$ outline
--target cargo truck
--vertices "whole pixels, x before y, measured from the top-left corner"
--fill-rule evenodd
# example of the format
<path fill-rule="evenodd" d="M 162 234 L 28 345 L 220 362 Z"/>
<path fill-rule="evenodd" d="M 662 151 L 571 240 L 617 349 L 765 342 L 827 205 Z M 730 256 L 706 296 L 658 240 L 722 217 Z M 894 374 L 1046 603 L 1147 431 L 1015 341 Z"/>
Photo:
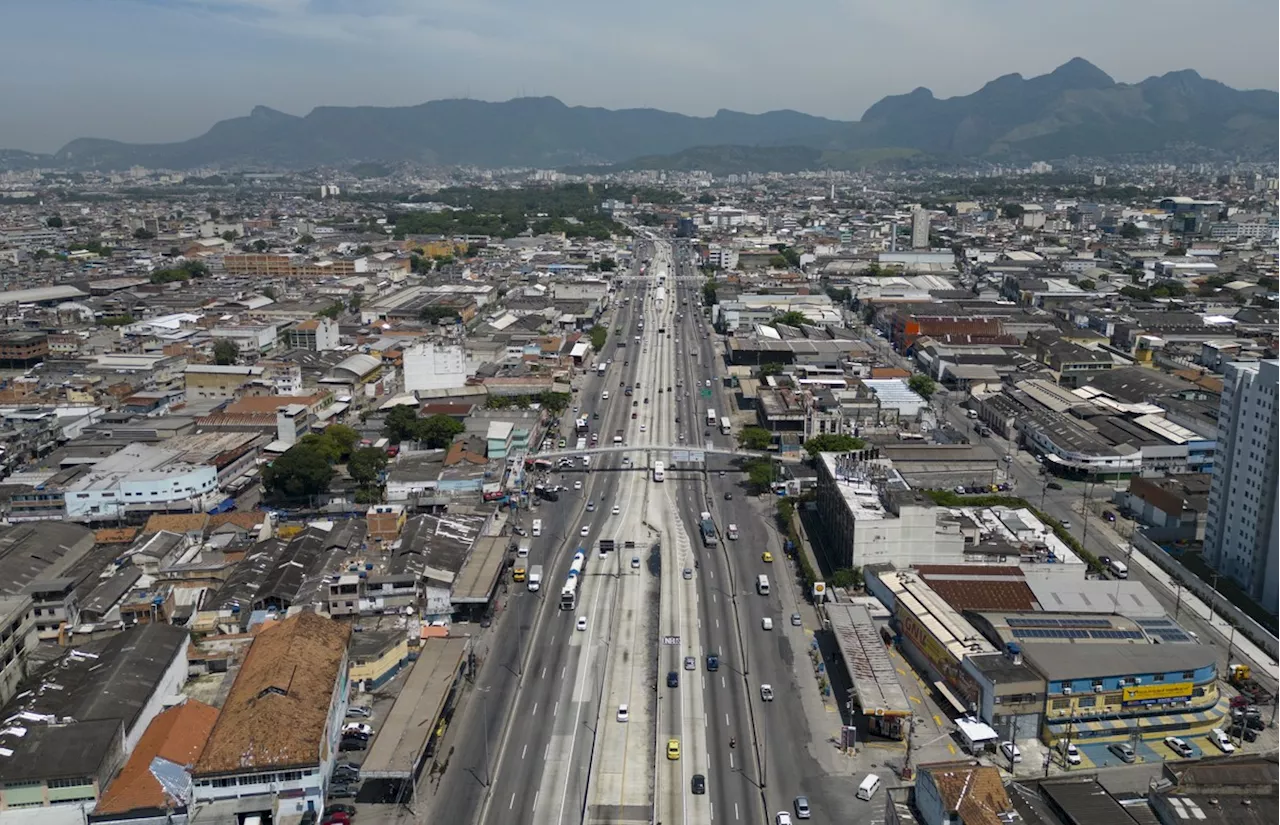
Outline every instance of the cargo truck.
<path fill-rule="evenodd" d="M 532 592 L 539 591 L 543 575 L 543 565 L 533 565 L 529 571 L 527 589 Z"/>

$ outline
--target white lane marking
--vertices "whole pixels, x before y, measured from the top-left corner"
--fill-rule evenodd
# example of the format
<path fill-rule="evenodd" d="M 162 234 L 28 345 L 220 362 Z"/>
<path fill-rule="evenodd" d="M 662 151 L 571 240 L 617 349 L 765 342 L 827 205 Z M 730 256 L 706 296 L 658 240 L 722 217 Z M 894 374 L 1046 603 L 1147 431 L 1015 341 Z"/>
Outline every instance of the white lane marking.
<path fill-rule="evenodd" d="M 730 726 L 730 721 L 729 716 L 726 712 L 725 717 L 725 722 L 726 726 Z"/>
<path fill-rule="evenodd" d="M 554 646 L 556 637 L 557 636 L 553 635 L 550 642 L 551 646 Z"/>
<path fill-rule="evenodd" d="M 709 819 L 714 821 L 714 803 L 709 803 L 709 813 L 710 811 Z"/>
<path fill-rule="evenodd" d="M 717 594 L 713 592 L 712 594 L 713 602 L 718 602 Z"/>
<path fill-rule="evenodd" d="M 735 801 L 734 807 L 735 815 L 735 819 L 740 819 L 738 805 Z"/>
<path fill-rule="evenodd" d="M 563 681 L 565 677 L 567 666 L 563 666 L 565 667 L 562 667 L 561 680 Z"/>
<path fill-rule="evenodd" d="M 719 628 L 720 626 L 720 622 L 718 618 L 716 620 L 716 627 Z"/>
<path fill-rule="evenodd" d="M 535 799 L 533 804 L 532 809 L 536 810 L 537 808 L 540 797 L 540 790 L 535 793 Z"/>
<path fill-rule="evenodd" d="M 528 745 L 526 744 L 523 748 L 522 750 L 521 759 L 525 759 L 527 753 Z"/>
<path fill-rule="evenodd" d="M 536 716 L 537 714 L 538 707 L 538 703 L 535 702 L 535 704 L 532 709 L 531 715 Z"/>
<path fill-rule="evenodd" d="M 545 678 L 547 669 L 544 665 L 544 667 L 541 672 L 540 678 Z"/>
<path fill-rule="evenodd" d="M 722 688 L 724 688 L 726 687 L 726 683 L 725 678 L 726 677 L 722 676 Z"/>
<path fill-rule="evenodd" d="M 550 743 L 548 742 L 544 750 L 544 761 L 548 760 L 549 758 L 550 747 Z"/>
<path fill-rule="evenodd" d="M 513 809 L 515 797 L 515 793 L 513 792 L 511 799 L 509 803 L 509 810 Z"/>
<path fill-rule="evenodd" d="M 733 753 L 730 753 L 729 758 L 729 764 L 731 769 L 735 768 L 735 762 Z"/>
<path fill-rule="evenodd" d="M 553 717 L 559 716 L 558 715 L 558 707 L 559 703 L 557 700 L 553 708 Z"/>

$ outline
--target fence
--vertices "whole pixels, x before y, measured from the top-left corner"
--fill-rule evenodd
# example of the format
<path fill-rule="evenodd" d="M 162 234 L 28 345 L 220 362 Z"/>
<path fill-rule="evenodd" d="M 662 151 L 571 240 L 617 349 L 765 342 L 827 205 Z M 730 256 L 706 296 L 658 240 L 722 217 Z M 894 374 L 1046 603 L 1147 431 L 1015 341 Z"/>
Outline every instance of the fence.
<path fill-rule="evenodd" d="M 1133 546 L 1146 557 L 1208 605 L 1214 611 L 1236 626 L 1240 633 L 1264 651 L 1273 659 L 1280 658 L 1280 641 L 1265 628 L 1219 594 L 1207 583 L 1192 573 L 1164 550 L 1140 532 L 1135 531 L 1132 537 Z"/>

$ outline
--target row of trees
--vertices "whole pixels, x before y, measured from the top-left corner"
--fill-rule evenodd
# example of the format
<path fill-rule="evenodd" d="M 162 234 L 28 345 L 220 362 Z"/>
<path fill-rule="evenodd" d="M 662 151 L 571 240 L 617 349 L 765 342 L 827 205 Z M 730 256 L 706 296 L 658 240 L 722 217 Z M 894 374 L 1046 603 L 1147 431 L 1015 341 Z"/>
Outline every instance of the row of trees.
<path fill-rule="evenodd" d="M 433 415 L 426 418 L 419 417 L 416 407 L 411 405 L 402 405 L 393 408 L 388 414 L 384 423 L 384 431 L 390 441 L 397 444 L 406 441 L 416 441 L 432 449 L 444 448 L 451 444 L 454 438 L 465 430 L 464 425 L 452 417 L 445 415 Z"/>
<path fill-rule="evenodd" d="M 547 391 L 533 396 L 526 395 L 512 396 L 490 396 L 486 402 L 486 408 L 493 409 L 506 409 L 511 408 L 526 409 L 530 408 L 535 404 L 556 414 L 560 414 L 569 407 L 571 400 L 570 394 Z"/>

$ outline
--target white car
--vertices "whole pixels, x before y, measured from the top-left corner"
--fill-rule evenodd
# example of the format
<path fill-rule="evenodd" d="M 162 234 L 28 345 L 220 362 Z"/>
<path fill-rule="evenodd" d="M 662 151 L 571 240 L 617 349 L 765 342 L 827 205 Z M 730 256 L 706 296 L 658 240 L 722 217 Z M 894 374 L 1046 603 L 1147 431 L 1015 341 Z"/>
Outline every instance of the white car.
<path fill-rule="evenodd" d="M 617 713 L 617 721 L 621 723 L 629 722 L 629 708 L 627 704 L 622 704 L 618 706 Z"/>
<path fill-rule="evenodd" d="M 790 814 L 787 812 L 777 812 L 775 819 L 775 825 L 792 825 L 792 820 Z"/>
<path fill-rule="evenodd" d="M 1224 753 L 1234 753 L 1235 747 L 1223 729 L 1216 728 L 1210 731 L 1209 738 L 1215 746 Z"/>
<path fill-rule="evenodd" d="M 581 480 L 575 480 L 573 484 L 573 488 L 576 492 L 582 490 L 583 485 Z"/>
<path fill-rule="evenodd" d="M 1082 759 L 1078 748 L 1071 742 L 1064 740 L 1060 743 L 1060 748 L 1067 765 L 1078 765 L 1082 764 Z"/>
<path fill-rule="evenodd" d="M 584 616 L 578 618 L 576 622 L 576 629 L 579 631 L 585 631 L 587 628 L 587 618 Z"/>
<path fill-rule="evenodd" d="M 647 431 L 647 427 L 645 424 L 641 424 L 639 428 L 641 432 L 645 432 Z"/>
<path fill-rule="evenodd" d="M 612 515 L 620 515 L 620 506 L 614 505 L 612 508 Z"/>
<path fill-rule="evenodd" d="M 359 733 L 368 736 L 373 736 L 373 727 L 367 723 L 355 722 L 350 722 L 343 725 L 343 733 Z"/>
<path fill-rule="evenodd" d="M 585 537 L 589 535 L 591 527 L 590 525 L 583 525 L 580 531 L 580 536 Z"/>
<path fill-rule="evenodd" d="M 762 701 L 773 701 L 774 694 L 770 684 L 762 684 L 760 689 Z"/>
<path fill-rule="evenodd" d="M 1022 756 L 1019 748 L 1013 741 L 1006 741 L 1001 743 L 1000 747 L 1005 757 L 1015 763 L 1022 762 Z"/>

